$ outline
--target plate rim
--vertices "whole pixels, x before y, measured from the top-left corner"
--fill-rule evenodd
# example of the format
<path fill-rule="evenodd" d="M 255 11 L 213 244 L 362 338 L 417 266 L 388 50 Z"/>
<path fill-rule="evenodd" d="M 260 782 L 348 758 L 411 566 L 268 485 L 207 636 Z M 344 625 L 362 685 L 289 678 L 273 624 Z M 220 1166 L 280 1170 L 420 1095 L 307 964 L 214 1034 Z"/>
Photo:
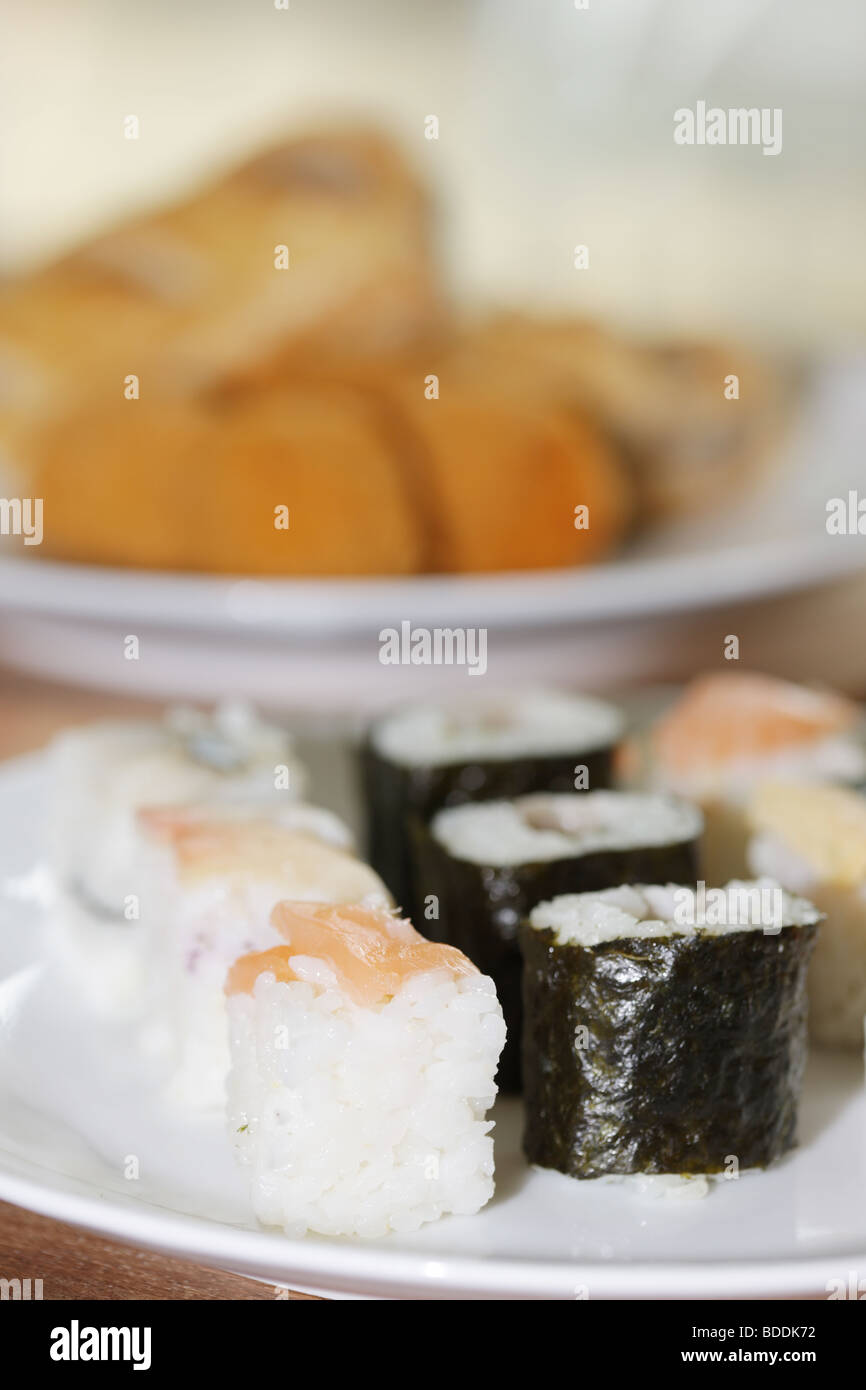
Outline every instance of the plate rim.
<path fill-rule="evenodd" d="M 420 1296 L 549 1298 L 581 1301 L 574 1288 L 588 1288 L 588 1302 L 603 1298 L 635 1299 L 814 1296 L 840 1275 L 840 1259 L 863 1268 L 866 1263 L 866 1251 L 788 1259 L 743 1259 L 701 1262 L 663 1261 L 624 1263 L 530 1260 L 388 1250 L 380 1243 L 339 1243 L 326 1240 L 293 1240 L 275 1232 L 242 1229 L 206 1218 L 107 1201 L 105 1197 L 66 1192 L 0 1168 L 0 1198 L 47 1217 L 66 1222 L 119 1241 L 215 1267 L 227 1268 L 270 1282 L 316 1289 L 399 1297 L 410 1292 Z"/>
<path fill-rule="evenodd" d="M 124 569 L 20 556 L 0 558 L 0 610 L 101 622 L 132 621 L 184 631 L 196 628 L 236 635 L 276 634 L 323 639 L 342 634 L 360 634 L 410 615 L 412 623 L 482 620 L 491 626 L 513 628 L 540 620 L 550 626 L 666 615 L 791 592 L 839 579 L 864 567 L 863 547 L 844 543 L 859 538 L 819 535 L 750 542 L 672 555 L 627 557 L 593 566 L 485 574 L 331 578 L 284 578 Z M 696 568 L 703 567 L 703 584 L 694 584 Z"/>

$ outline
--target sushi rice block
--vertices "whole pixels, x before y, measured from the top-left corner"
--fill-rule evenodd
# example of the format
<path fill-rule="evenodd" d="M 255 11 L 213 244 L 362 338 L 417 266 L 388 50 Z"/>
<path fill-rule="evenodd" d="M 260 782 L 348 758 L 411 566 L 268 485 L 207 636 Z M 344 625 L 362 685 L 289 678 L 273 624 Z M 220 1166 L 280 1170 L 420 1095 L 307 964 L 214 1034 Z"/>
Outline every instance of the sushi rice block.
<path fill-rule="evenodd" d="M 241 1162 L 250 1170 L 253 1207 L 260 1222 L 298 1236 L 306 1232 L 377 1237 L 389 1231 L 411 1231 L 448 1213 L 474 1214 L 489 1200 L 494 1190 L 493 1122 L 485 1118 L 496 1092 L 494 1077 L 506 1030 L 493 984 L 458 949 L 429 942 L 395 914 L 367 908 L 283 902 L 272 914 L 281 945 L 238 960 L 228 977 L 232 1067 L 229 1079 L 229 1131 Z"/>
<path fill-rule="evenodd" d="M 84 1003 L 103 1017 L 133 1018 L 147 1011 L 150 1001 L 145 987 L 154 939 L 162 940 L 167 922 L 174 921 L 176 882 L 170 847 L 199 842 L 205 826 L 212 826 L 214 836 L 222 836 L 231 825 L 248 825 L 247 838 L 255 835 L 255 825 L 262 822 L 303 834 L 348 853 L 354 849 L 354 839 L 348 826 L 332 812 L 306 803 L 274 796 L 270 799 L 213 801 L 142 809 L 136 816 L 129 843 L 136 847 L 124 871 L 122 910 L 107 907 L 97 898 L 85 894 L 74 880 L 54 881 L 51 892 L 51 924 L 53 957 Z M 382 886 L 371 875 L 369 882 L 377 888 Z"/>
<path fill-rule="evenodd" d="M 224 704 L 208 715 L 195 710 L 180 709 L 169 712 L 163 720 L 99 723 L 67 731 L 56 739 L 52 753 L 51 784 L 56 790 L 56 800 L 49 817 L 53 867 L 60 886 L 98 914 L 122 914 L 142 848 L 135 818 L 140 807 L 200 801 L 216 802 L 251 801 L 265 805 L 284 804 L 303 795 L 305 779 L 286 732 L 259 719 L 247 705 Z"/>
<path fill-rule="evenodd" d="M 369 903 L 381 908 L 390 906 L 390 897 L 375 872 L 350 853 L 321 837 L 336 819 L 320 809 L 297 804 L 292 827 L 275 820 L 213 816 L 205 812 L 195 819 L 185 807 L 174 813 L 163 808 L 140 812 L 139 820 L 152 841 L 153 855 L 142 896 L 142 956 L 145 962 L 142 991 L 148 1022 L 143 1034 L 152 1052 L 166 1059 L 169 1070 L 169 1094 L 175 1100 L 201 1107 L 222 1105 L 229 1061 L 224 986 L 227 970 L 241 954 L 263 949 L 280 939 L 270 920 L 273 907 L 281 898 L 337 903 Z"/>
<path fill-rule="evenodd" d="M 698 802 L 704 811 L 703 870 L 708 883 L 721 884 L 747 871 L 746 852 L 748 832 L 744 806 L 757 785 L 767 780 L 854 784 L 866 779 L 866 750 L 859 706 L 833 693 L 814 690 L 756 673 L 731 670 L 697 678 L 657 723 L 643 748 L 631 746 L 631 769 L 638 783 L 675 792 Z"/>
<path fill-rule="evenodd" d="M 866 1014 L 866 795 L 848 788 L 807 785 L 767 784 L 758 789 L 748 808 L 748 821 L 752 834 L 747 855 L 753 872 L 774 875 L 788 890 L 807 895 L 826 916 L 809 973 L 809 1033 L 819 1042 L 858 1049 L 862 1047 Z"/>

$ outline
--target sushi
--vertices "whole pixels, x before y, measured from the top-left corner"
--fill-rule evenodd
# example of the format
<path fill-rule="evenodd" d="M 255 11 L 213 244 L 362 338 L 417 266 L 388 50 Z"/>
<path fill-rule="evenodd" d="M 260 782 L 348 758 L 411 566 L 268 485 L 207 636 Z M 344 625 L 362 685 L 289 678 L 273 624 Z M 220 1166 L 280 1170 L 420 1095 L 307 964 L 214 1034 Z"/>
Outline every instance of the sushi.
<path fill-rule="evenodd" d="M 338 903 L 368 903 L 384 909 L 391 904 L 386 890 L 375 872 L 351 854 L 320 837 L 322 825 L 329 826 L 328 813 L 299 804 L 292 829 L 274 820 L 212 816 L 205 811 L 196 820 L 185 807 L 173 815 L 163 808 L 140 812 L 139 819 L 153 851 L 143 879 L 140 948 L 143 1009 L 142 1035 L 148 1050 L 162 1063 L 167 1093 L 174 1101 L 202 1108 L 222 1105 L 229 1058 L 223 987 L 228 969 L 239 955 L 264 948 L 280 940 L 270 921 L 273 906 L 282 898 Z"/>
<path fill-rule="evenodd" d="M 820 1043 L 859 1049 L 863 1046 L 866 1011 L 866 795 L 848 788 L 791 784 L 766 784 L 757 790 L 746 813 L 752 835 L 747 853 L 752 873 L 773 875 L 789 890 L 810 897 L 826 916 L 809 973 L 809 1024 L 811 1036 Z"/>
<path fill-rule="evenodd" d="M 154 935 L 160 936 L 174 909 L 174 900 L 166 886 L 167 878 L 174 882 L 165 846 L 182 843 L 186 831 L 193 842 L 207 824 L 216 827 L 217 835 L 233 824 L 254 826 L 261 821 L 298 832 L 348 853 L 354 851 L 354 838 L 348 826 L 334 813 L 308 803 L 274 798 L 247 801 L 231 800 L 144 808 L 137 813 L 128 836 L 130 855 L 124 870 L 123 903 L 109 907 L 97 896 L 85 893 L 76 879 L 54 880 L 50 890 L 50 927 L 54 960 L 89 1008 L 104 1017 L 132 1017 L 145 1011 L 147 1000 L 142 987 L 146 957 Z M 377 878 L 373 880 L 380 891 L 386 891 Z"/>
<path fill-rule="evenodd" d="M 524 968 L 523 1071 L 526 1109 L 524 1147 L 529 1162 L 583 1179 L 612 1174 L 729 1174 L 770 1164 L 792 1148 L 806 1052 L 806 975 L 821 916 L 812 904 L 786 894 L 771 880 L 729 883 L 724 889 L 666 886 L 624 886 L 598 893 L 565 895 L 538 905 L 520 929 Z"/>
<path fill-rule="evenodd" d="M 274 909 L 273 922 L 282 944 L 237 960 L 227 979 L 232 1058 L 227 1122 L 241 1164 L 249 1171 L 254 1212 L 263 1225 L 283 1227 L 288 1234 L 380 1236 L 389 1231 L 410 1231 L 447 1213 L 472 1214 L 489 1201 L 494 1189 L 493 1125 L 485 1116 L 495 1097 L 494 1074 L 506 1031 L 494 987 L 458 950 L 429 942 L 396 915 L 367 908 L 283 902 Z"/>
<path fill-rule="evenodd" d="M 369 823 L 369 858 L 402 906 L 418 911 L 412 895 L 408 817 L 427 819 L 438 809 L 474 801 L 514 797 L 536 791 L 570 792 L 611 786 L 613 749 L 623 733 L 622 715 L 611 705 L 586 697 L 554 692 L 528 692 L 508 697 L 480 699 L 457 706 L 413 705 L 384 718 L 372 727 L 362 754 L 362 772 Z"/>
<path fill-rule="evenodd" d="M 293 752 L 292 741 L 283 730 L 260 720 L 247 705 L 220 705 L 210 715 L 183 709 L 171 711 L 163 720 L 99 723 L 62 733 L 52 748 L 51 786 L 56 789 L 50 828 L 52 864 L 60 888 L 98 916 L 122 915 L 142 850 L 135 816 L 140 807 L 207 800 L 211 803 L 252 802 L 265 806 L 283 805 L 304 795 L 305 775 Z"/>
<path fill-rule="evenodd" d="M 631 747 L 631 770 L 637 784 L 674 792 L 699 802 L 705 814 L 704 873 L 708 882 L 719 885 L 747 871 L 745 804 L 754 787 L 765 780 L 855 784 L 866 779 L 866 754 L 859 708 L 844 698 L 754 673 L 731 670 L 698 678 L 656 724 L 643 748 Z"/>
<path fill-rule="evenodd" d="M 198 830 L 204 824 L 215 826 L 261 822 L 306 834 L 326 844 L 354 854 L 357 850 L 354 833 L 343 819 L 328 809 L 303 801 L 275 800 L 200 801 L 144 807 L 137 814 L 138 830 L 150 837 L 163 835 L 168 839 L 175 835 L 182 837 L 187 828 Z"/>
<path fill-rule="evenodd" d="M 495 981 L 508 1028 L 508 1039 L 501 1063 L 499 1081 L 502 1090 L 519 1090 L 522 967 L 518 941 L 518 924 L 540 900 L 564 893 L 600 890 L 623 883 L 660 879 L 694 880 L 698 870 L 698 842 L 702 827 L 701 813 L 688 803 L 663 795 L 601 791 L 573 794 L 536 794 L 509 800 L 469 804 L 439 811 L 428 827 L 417 820 L 413 827 L 415 878 L 419 902 L 423 903 L 425 933 L 460 948 Z"/>

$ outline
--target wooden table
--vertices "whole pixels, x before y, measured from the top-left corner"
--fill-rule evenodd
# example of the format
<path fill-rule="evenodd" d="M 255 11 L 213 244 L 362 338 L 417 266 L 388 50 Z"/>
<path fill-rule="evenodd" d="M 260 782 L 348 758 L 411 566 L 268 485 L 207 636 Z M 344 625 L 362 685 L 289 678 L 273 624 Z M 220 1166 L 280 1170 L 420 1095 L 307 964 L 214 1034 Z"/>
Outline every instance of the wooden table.
<path fill-rule="evenodd" d="M 105 1240 L 105 1238 L 0 1202 L 0 1270 L 5 1278 L 41 1279 L 43 1300 L 274 1300 L 278 1298 L 316 1301 L 313 1296 L 283 1289 L 223 1271 L 205 1269 L 194 1264 Z"/>
<path fill-rule="evenodd" d="M 42 1278 L 44 1299 L 149 1300 L 268 1300 L 279 1296 L 274 1286 L 123 1245 L 0 1202 L 0 1275 L 7 1278 Z M 0 759 L 40 748 L 61 726 L 107 716 L 153 712 L 154 705 L 40 683 L 0 669 Z M 290 1291 L 289 1298 L 303 1300 L 312 1296 Z"/>

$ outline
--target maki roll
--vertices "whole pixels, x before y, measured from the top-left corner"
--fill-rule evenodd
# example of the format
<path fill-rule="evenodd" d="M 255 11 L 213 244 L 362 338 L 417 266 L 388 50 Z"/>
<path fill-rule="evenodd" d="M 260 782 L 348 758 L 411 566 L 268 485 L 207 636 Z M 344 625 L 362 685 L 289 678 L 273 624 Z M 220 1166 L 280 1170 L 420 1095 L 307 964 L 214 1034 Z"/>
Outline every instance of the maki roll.
<path fill-rule="evenodd" d="M 214 817 L 205 812 L 195 819 L 186 808 L 175 814 L 163 809 L 141 813 L 141 823 L 153 849 L 144 879 L 139 955 L 142 963 L 140 994 L 145 1007 L 142 1034 L 147 1047 L 162 1062 L 167 1092 L 172 1099 L 201 1108 L 222 1105 L 229 1061 L 224 986 L 227 971 L 240 954 L 275 945 L 280 939 L 270 920 L 274 905 L 288 894 L 298 900 L 391 906 L 387 893 L 375 872 L 352 855 L 320 837 L 322 826 L 329 828 L 329 815 L 318 808 L 298 805 L 293 828 L 265 819 Z"/>
<path fill-rule="evenodd" d="M 523 1061 L 526 1116 L 524 1146 L 529 1162 L 583 1179 L 612 1174 L 708 1174 L 766 1167 L 794 1145 L 798 1103 L 806 1054 L 806 975 L 821 915 L 809 902 L 785 894 L 771 879 L 707 890 L 702 887 L 623 886 L 597 894 L 566 895 L 538 905 L 520 931 L 525 963 Z"/>
<path fill-rule="evenodd" d="M 285 902 L 275 908 L 272 921 L 280 944 L 265 952 L 243 957 L 234 965 L 227 982 L 232 1058 L 229 1086 L 229 1134 L 250 1177 L 253 1206 L 259 1221 L 297 1236 L 309 1231 L 330 1235 L 380 1236 L 389 1231 L 409 1232 L 448 1213 L 473 1214 L 491 1198 L 494 1186 L 493 1122 L 485 1118 L 496 1092 L 494 1077 L 505 1030 L 494 987 L 458 950 L 426 941 L 405 921 L 385 911 Z"/>
<path fill-rule="evenodd" d="M 840 787 L 768 784 L 758 789 L 748 808 L 747 817 L 752 834 L 747 855 L 752 873 L 773 875 L 787 890 L 808 896 L 826 916 L 808 975 L 810 1035 L 820 1043 L 859 1049 L 863 1047 L 866 1012 L 866 797 L 862 792 Z"/>
<path fill-rule="evenodd" d="M 142 850 L 135 817 L 141 807 L 203 801 L 223 803 L 241 801 L 276 807 L 303 795 L 305 776 L 294 755 L 291 739 L 285 731 L 260 720 L 247 705 L 223 704 L 209 714 L 187 708 L 170 711 L 163 720 L 97 723 L 61 734 L 52 750 L 51 784 L 57 791 L 50 815 L 53 864 L 56 878 L 65 891 L 78 897 L 82 905 L 101 915 L 121 914 Z"/>
<path fill-rule="evenodd" d="M 702 827 L 701 812 L 687 803 L 663 795 L 597 791 L 578 794 L 537 794 L 510 800 L 463 805 L 438 812 L 428 827 L 417 820 L 413 827 L 416 890 L 427 933 L 462 949 L 496 984 L 509 1032 L 498 1079 L 503 1090 L 520 1089 L 521 969 L 518 924 L 539 901 L 564 893 L 594 891 L 625 883 L 658 879 L 695 879 L 698 871 L 698 841 Z"/>
<path fill-rule="evenodd" d="M 481 699 L 458 706 L 413 705 L 374 724 L 362 754 L 362 772 L 369 827 L 369 858 L 402 906 L 413 907 L 407 818 L 414 815 L 426 820 L 440 808 L 476 801 L 510 798 L 536 791 L 570 792 L 611 786 L 613 749 L 623 734 L 623 717 L 613 706 L 587 697 L 554 692 L 527 692 L 513 696 Z"/>
<path fill-rule="evenodd" d="M 755 673 L 730 670 L 696 679 L 653 728 L 646 742 L 630 748 L 625 766 L 639 785 L 675 792 L 699 803 L 705 814 L 704 873 L 708 883 L 721 884 L 746 872 L 747 827 L 745 808 L 751 792 L 764 780 L 856 784 L 866 779 L 866 749 L 859 706 L 833 693 L 814 690 Z"/>

